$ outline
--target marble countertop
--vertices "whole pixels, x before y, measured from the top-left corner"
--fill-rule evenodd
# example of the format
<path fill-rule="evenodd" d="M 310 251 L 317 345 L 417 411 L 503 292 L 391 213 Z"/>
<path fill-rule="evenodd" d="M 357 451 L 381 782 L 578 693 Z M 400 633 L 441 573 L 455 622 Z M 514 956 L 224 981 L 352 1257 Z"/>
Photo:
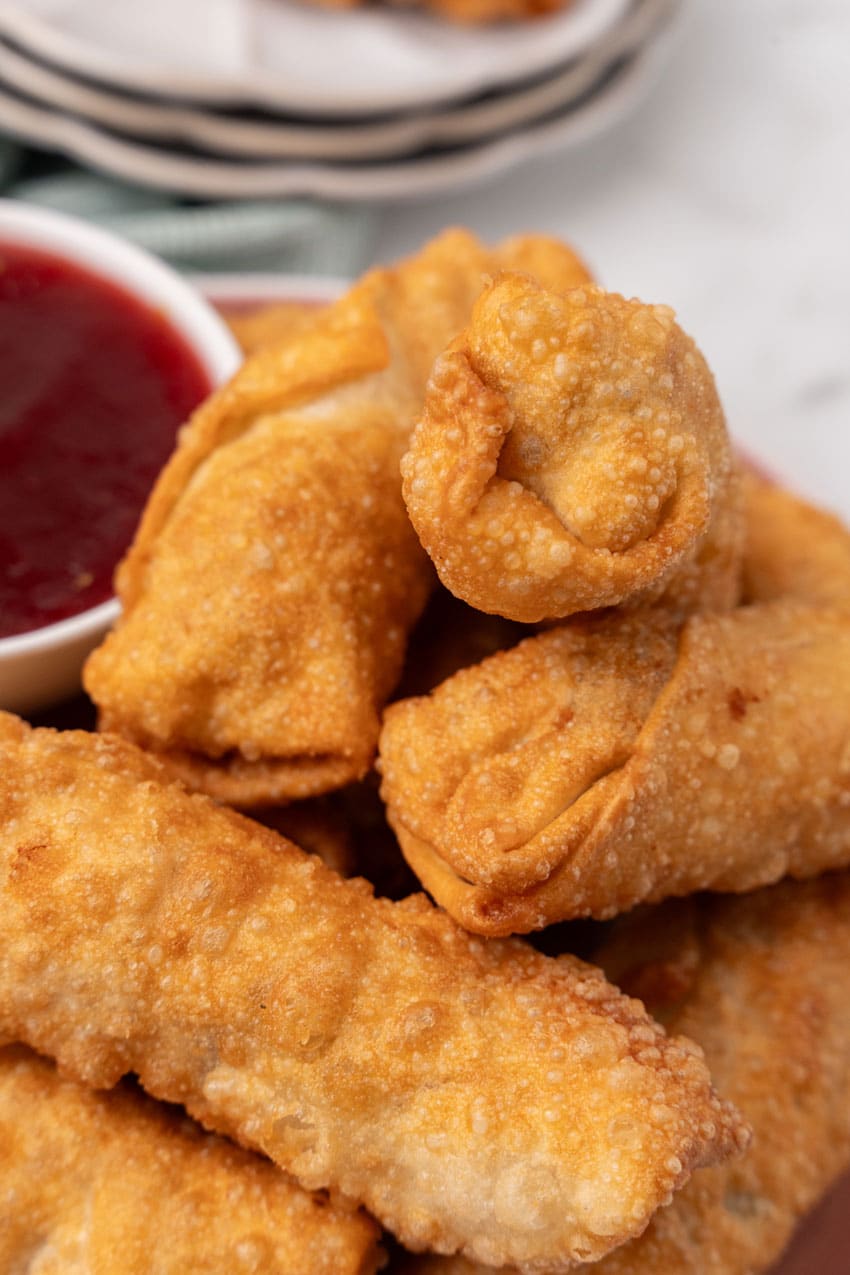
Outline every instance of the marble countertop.
<path fill-rule="evenodd" d="M 688 0 L 669 64 L 641 108 L 614 130 L 584 146 L 530 162 L 475 189 L 384 211 L 375 255 L 391 260 L 448 224 L 465 224 L 490 240 L 528 228 L 553 232 L 573 240 L 605 285 L 630 295 L 671 304 L 702 348 L 715 372 L 732 431 L 743 445 L 796 488 L 850 517 L 850 7 L 845 0 Z"/>

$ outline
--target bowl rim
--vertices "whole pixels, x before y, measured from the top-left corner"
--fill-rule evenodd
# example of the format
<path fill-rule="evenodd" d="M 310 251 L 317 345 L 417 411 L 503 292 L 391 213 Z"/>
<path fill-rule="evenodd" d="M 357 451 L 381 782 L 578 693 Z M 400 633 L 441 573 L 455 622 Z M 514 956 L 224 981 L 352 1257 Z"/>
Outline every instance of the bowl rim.
<path fill-rule="evenodd" d="M 121 608 L 117 597 L 113 596 L 105 601 L 69 617 L 22 633 L 0 637 L 0 660 L 32 654 L 59 645 L 85 639 L 92 634 L 110 627 L 119 617 Z"/>
<path fill-rule="evenodd" d="M 69 215 L 16 200 L 0 199 L 0 245 L 45 252 L 63 258 L 163 314 L 195 355 L 214 389 L 236 371 L 242 359 L 239 347 L 224 320 L 194 284 L 148 252 L 114 233 Z M 0 637 L 0 662 L 80 641 L 112 625 L 120 614 L 120 602 L 115 596 L 71 616 L 21 633 Z"/>

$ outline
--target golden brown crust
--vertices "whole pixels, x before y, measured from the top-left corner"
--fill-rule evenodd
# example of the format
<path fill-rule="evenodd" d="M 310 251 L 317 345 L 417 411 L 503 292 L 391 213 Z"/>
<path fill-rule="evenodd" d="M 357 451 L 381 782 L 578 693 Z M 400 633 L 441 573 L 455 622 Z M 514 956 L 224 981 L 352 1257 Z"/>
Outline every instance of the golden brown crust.
<path fill-rule="evenodd" d="M 223 316 L 244 354 L 249 356 L 262 347 L 299 334 L 309 327 L 322 309 L 323 303 L 308 301 L 285 301 L 242 309 L 222 309 Z"/>
<path fill-rule="evenodd" d="M 372 1275 L 379 1265 L 378 1227 L 365 1215 L 310 1195 L 266 1161 L 201 1130 L 178 1111 L 160 1106 L 129 1085 L 101 1095 L 59 1077 L 49 1063 L 18 1047 L 0 1050 L 0 1268 L 5 1272 L 39 1271 L 39 1275 L 66 1275 L 73 1270 L 98 1275 L 185 1275 L 189 1272 L 224 1275 Z"/>
<path fill-rule="evenodd" d="M 451 678 L 426 699 L 406 701 L 387 710 L 381 744 L 383 795 L 405 855 L 429 892 L 461 923 L 480 934 L 526 932 L 572 916 L 611 916 L 640 902 L 707 888 L 739 892 L 791 875 L 807 876 L 850 862 L 850 763 L 846 745 L 850 712 L 850 616 L 782 600 L 715 616 L 694 616 L 680 631 L 668 615 L 647 613 L 552 629 Z"/>
<path fill-rule="evenodd" d="M 783 596 L 792 596 L 816 605 L 850 609 L 850 531 L 841 520 L 775 484 L 748 472 L 744 479 L 746 538 L 743 573 L 743 601 L 770 601 Z"/>
<path fill-rule="evenodd" d="M 535 1271 L 568 1269 L 576 1260 L 597 1258 L 644 1227 L 650 1215 L 695 1168 L 741 1148 L 747 1137 L 736 1113 L 716 1099 L 699 1051 L 685 1040 L 667 1038 L 637 1003 L 621 996 L 596 970 L 572 958 L 547 959 L 518 941 L 482 945 L 419 896 L 400 904 L 374 899 L 366 883 L 344 881 L 270 831 L 164 780 L 162 765 L 116 737 L 32 730 L 4 714 L 0 719 L 0 1032 L 56 1056 L 65 1072 L 101 1087 L 133 1070 L 152 1094 L 184 1104 L 202 1122 L 265 1152 L 309 1189 L 330 1188 L 362 1203 L 407 1243 Z"/>
<path fill-rule="evenodd" d="M 644 603 L 659 598 L 683 611 L 729 607 L 737 599 L 742 531 L 737 482 L 722 409 L 708 365 L 666 307 L 650 306 L 587 286 L 559 295 L 520 275 L 506 275 L 487 288 L 476 304 L 468 328 L 437 361 L 403 467 L 405 502 L 418 534 L 448 589 L 480 609 L 529 623 L 623 603 Z"/>
<path fill-rule="evenodd" d="M 587 264 L 572 247 L 566 248 L 562 241 L 552 235 L 536 234 L 514 234 L 499 245 L 497 259 L 492 261 L 490 273 L 507 272 L 517 272 L 536 279 L 544 288 L 560 293 L 593 283 L 592 274 Z"/>
<path fill-rule="evenodd" d="M 403 508 L 398 468 L 433 359 L 467 317 L 484 278 L 502 259 L 464 232 L 452 230 L 396 269 L 375 270 L 303 329 L 257 351 L 229 383 L 196 412 L 151 495 L 134 543 L 116 578 L 124 615 L 85 668 L 85 685 L 101 711 L 101 725 L 161 755 L 185 782 L 235 806 L 275 804 L 335 788 L 364 775 L 374 753 L 381 706 L 400 674 L 407 634 L 424 605 L 433 576 Z M 563 244 L 509 241 L 509 260 L 528 258 L 541 270 L 549 260 L 555 280 L 584 270 Z"/>
<path fill-rule="evenodd" d="M 702 1046 L 716 1080 L 750 1118 L 754 1129 L 753 1145 L 741 1160 L 697 1173 L 668 1208 L 657 1212 L 643 1236 L 615 1251 L 592 1269 L 600 1275 L 753 1275 L 773 1267 L 799 1219 L 850 1163 L 850 930 L 850 876 L 846 873 L 806 883 L 788 883 L 742 898 L 688 900 L 645 910 L 620 922 L 599 957 L 607 973 L 663 1017 L 668 1029 L 687 1033 Z M 405 1275 L 485 1275 L 487 1268 L 458 1259 L 408 1258 L 396 1268 Z"/>

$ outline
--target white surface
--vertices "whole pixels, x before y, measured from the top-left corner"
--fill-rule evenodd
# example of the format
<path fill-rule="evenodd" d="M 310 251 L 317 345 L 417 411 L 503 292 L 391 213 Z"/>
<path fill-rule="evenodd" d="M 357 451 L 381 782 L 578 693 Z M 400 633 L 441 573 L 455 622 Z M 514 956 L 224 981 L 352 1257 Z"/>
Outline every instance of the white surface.
<path fill-rule="evenodd" d="M 113 84 L 176 97 L 283 107 L 302 112 L 346 114 L 404 109 L 440 102 L 531 76 L 573 58 L 606 34 L 623 15 L 630 0 L 576 0 L 563 12 L 532 22 L 473 28 L 457 26 L 426 14 L 381 7 L 332 12 L 292 0 L 147 0 L 141 4 L 120 0 L 0 0 L 0 31 L 61 66 Z"/>
<path fill-rule="evenodd" d="M 160 311 L 193 350 L 214 386 L 231 375 L 240 362 L 241 355 L 227 327 L 198 292 L 167 266 L 136 247 L 104 231 L 56 213 L 0 199 L 0 242 L 30 247 L 61 256 L 114 283 L 149 306 Z M 0 639 L 0 707 L 18 712 L 34 711 L 62 699 L 78 688 L 83 661 L 118 615 L 118 602 L 110 601 L 77 615 L 32 632 Z"/>
<path fill-rule="evenodd" d="M 614 60 L 635 50 L 672 16 L 680 0 L 637 0 L 627 17 L 605 39 L 560 71 L 528 86 L 510 88 L 486 99 L 377 122 L 336 125 L 329 121 L 312 124 L 297 123 L 288 115 L 254 118 L 127 96 L 118 88 L 83 82 L 64 72 L 44 65 L 6 45 L 0 44 L 0 82 L 46 106 L 63 110 L 132 137 L 165 141 L 181 141 L 225 155 L 257 159 L 356 160 L 408 154 L 429 145 L 472 141 L 533 120 L 587 93 Z"/>
<path fill-rule="evenodd" d="M 176 153 L 138 141 L 130 141 L 49 108 L 33 105 L 0 90 L 0 119 L 6 131 L 27 141 L 63 151 L 89 165 L 128 180 L 185 194 L 213 198 L 279 197 L 306 194 L 333 199 L 365 200 L 388 199 L 410 200 L 436 192 L 449 191 L 508 168 L 528 156 L 576 145 L 609 127 L 633 108 L 655 79 L 668 49 L 669 37 L 662 32 L 608 78 L 595 94 L 555 117 L 458 152 L 347 166 L 329 164 L 236 162 Z"/>
<path fill-rule="evenodd" d="M 684 325 L 697 339 L 715 372 L 734 435 L 790 483 L 850 518 L 850 4 L 839 0 L 693 0 L 673 58 L 649 100 L 614 131 L 554 161 L 532 162 L 473 191 L 387 212 L 377 242 L 387 259 L 405 253 L 446 224 L 466 224 L 490 240 L 529 227 L 572 238 L 609 288 L 675 306 Z"/>

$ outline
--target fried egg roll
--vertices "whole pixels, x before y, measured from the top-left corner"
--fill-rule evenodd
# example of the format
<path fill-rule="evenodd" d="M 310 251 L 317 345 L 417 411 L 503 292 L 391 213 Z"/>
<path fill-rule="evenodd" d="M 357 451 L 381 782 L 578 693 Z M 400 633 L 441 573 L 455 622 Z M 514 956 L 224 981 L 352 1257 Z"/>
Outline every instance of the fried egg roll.
<path fill-rule="evenodd" d="M 160 1106 L 131 1086 L 97 1094 L 58 1075 L 48 1062 L 16 1046 L 0 1050 L 0 1270 L 38 1275 L 115 1275 L 187 1275 L 190 1271 L 218 1275 L 372 1275 L 379 1267 L 378 1228 L 369 1217 L 307 1193 L 268 1162 L 201 1130 L 177 1110 Z"/>
<path fill-rule="evenodd" d="M 748 1132 L 735 1111 L 715 1096 L 701 1052 L 689 1040 L 667 1037 L 638 1003 L 623 996 L 596 969 L 570 957 L 548 959 L 518 940 L 484 945 L 419 896 L 400 904 L 374 898 L 366 881 L 346 881 L 266 828 L 166 780 L 163 764 L 116 737 L 34 730 L 5 714 L 0 720 L 0 1033 L 56 1058 L 64 1072 L 93 1086 L 110 1086 L 132 1071 L 152 1095 L 180 1103 L 202 1123 L 267 1154 L 309 1190 L 327 1188 L 363 1205 L 407 1244 L 532 1271 L 565 1271 L 578 1260 L 593 1260 L 643 1230 L 652 1214 L 698 1165 L 719 1161 L 745 1146 Z"/>
<path fill-rule="evenodd" d="M 585 269 L 570 250 L 552 239 L 516 239 L 491 252 L 466 233 L 453 230 L 395 269 L 377 269 L 303 327 L 263 347 L 194 414 L 150 498 L 133 545 L 116 576 L 123 617 L 86 665 L 84 685 L 100 709 L 100 725 L 160 755 L 187 783 L 227 803 L 242 806 L 272 805 L 330 790 L 362 776 L 371 763 L 377 739 L 380 709 L 401 673 L 406 639 L 431 589 L 431 568 L 409 523 L 401 496 L 399 466 L 433 360 L 467 318 L 487 272 L 529 261 L 557 286 L 587 278 Z"/>
<path fill-rule="evenodd" d="M 477 609 L 532 623 L 619 604 L 638 605 L 661 598 L 682 612 L 729 607 L 737 600 L 743 529 L 736 472 L 723 413 L 711 372 L 693 341 L 679 328 L 669 307 L 645 305 L 587 285 L 560 295 L 523 276 L 502 276 L 482 293 L 466 331 L 437 360 L 403 466 L 405 499 L 410 517 L 445 586 Z"/>
<path fill-rule="evenodd" d="M 753 1145 L 742 1159 L 697 1173 L 668 1208 L 658 1211 L 643 1236 L 620 1248 L 591 1269 L 601 1275 L 752 1275 L 772 1269 L 800 1220 L 850 1164 L 850 912 L 850 876 L 844 872 L 805 883 L 787 883 L 740 898 L 699 897 L 643 910 L 618 922 L 609 941 L 597 955 L 608 976 L 642 999 L 670 1030 L 685 1033 L 701 1044 L 716 1081 L 752 1121 Z M 461 1259 L 409 1258 L 392 1269 L 406 1275 L 484 1275 L 491 1269 Z"/>
<path fill-rule="evenodd" d="M 680 628 L 671 613 L 650 611 L 560 626 L 452 676 L 429 696 L 396 703 L 387 711 L 381 742 L 382 792 L 403 851 L 426 889 L 467 929 L 492 935 L 526 932 L 581 915 L 607 918 L 638 903 L 707 889 L 741 893 L 785 876 L 805 877 L 850 863 L 850 615 L 790 599 L 692 618 Z"/>

